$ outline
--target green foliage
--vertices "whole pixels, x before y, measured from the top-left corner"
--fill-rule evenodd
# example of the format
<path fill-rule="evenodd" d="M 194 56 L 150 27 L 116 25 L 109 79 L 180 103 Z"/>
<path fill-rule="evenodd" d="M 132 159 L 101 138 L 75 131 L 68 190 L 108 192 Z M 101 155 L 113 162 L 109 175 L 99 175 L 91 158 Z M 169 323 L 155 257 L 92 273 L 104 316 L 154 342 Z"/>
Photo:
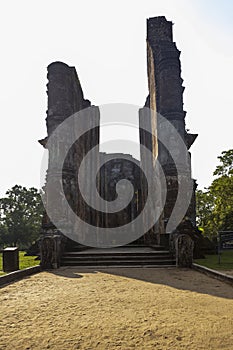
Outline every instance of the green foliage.
<path fill-rule="evenodd" d="M 199 264 L 215 270 L 229 270 L 233 269 L 233 251 L 224 251 L 221 253 L 221 257 L 220 264 L 218 262 L 218 255 L 206 255 L 205 259 L 198 259 L 194 261 Z"/>
<path fill-rule="evenodd" d="M 38 238 L 40 229 L 43 210 L 43 207 L 40 195 L 37 189 L 33 188 L 28 189 L 19 185 L 15 185 L 14 187 L 6 192 L 6 197 L 0 199 L 0 244 L 4 246 L 11 245 L 22 247 L 27 247 Z"/>
<path fill-rule="evenodd" d="M 221 175 L 226 175 L 228 176 L 233 175 L 233 149 L 230 150 L 221 152 L 223 153 L 218 157 L 218 160 L 219 158 L 221 164 L 217 166 L 216 171 L 215 169 L 214 175 L 223 176 Z"/>
<path fill-rule="evenodd" d="M 197 220 L 198 224 L 203 230 L 204 234 L 210 237 L 216 236 L 218 231 L 223 230 L 233 230 L 233 149 L 228 151 L 224 151 L 220 157 L 217 158 L 220 160 L 220 165 L 218 165 L 214 173 L 215 176 L 217 176 L 213 181 L 211 185 L 204 191 L 197 191 Z"/>

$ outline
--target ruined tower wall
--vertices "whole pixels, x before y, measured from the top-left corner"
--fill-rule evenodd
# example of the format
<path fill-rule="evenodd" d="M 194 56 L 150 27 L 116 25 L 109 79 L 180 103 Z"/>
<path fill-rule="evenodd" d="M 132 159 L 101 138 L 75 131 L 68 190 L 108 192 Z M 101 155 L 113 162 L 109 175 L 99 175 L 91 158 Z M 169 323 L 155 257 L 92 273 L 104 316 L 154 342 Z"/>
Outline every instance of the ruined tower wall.
<path fill-rule="evenodd" d="M 57 140 L 54 149 L 49 149 L 49 159 L 45 191 L 48 186 L 55 188 L 57 193 L 63 185 L 65 196 L 74 211 L 84 218 L 89 217 L 88 209 L 83 202 L 78 188 L 77 177 L 79 167 L 83 158 L 92 147 L 99 144 L 99 126 L 87 132 L 75 142 L 71 149 L 68 149 L 67 142 L 70 136 L 76 140 L 75 129 L 79 127 L 76 123 L 69 131 L 74 135 L 62 135 Z M 46 122 L 47 126 L 48 138 L 57 127 L 61 123 L 73 114 L 91 106 L 90 101 L 84 99 L 82 88 L 75 69 L 61 62 L 54 62 L 48 66 L 48 82 L 47 86 L 48 102 L 48 106 Z M 62 184 L 58 181 L 61 176 L 57 171 L 58 165 L 55 163 L 60 160 L 59 154 L 67 153 L 62 172 Z M 43 229 L 45 233 L 55 232 L 56 229 L 47 217 L 44 221 Z M 99 124 L 99 111 L 94 107 L 91 111 L 93 119 L 95 118 L 95 125 Z M 69 220 L 65 210 L 61 213 L 60 211 L 56 216 L 58 220 Z M 55 199 L 47 198 L 47 205 L 56 210 L 57 204 L 52 202 Z M 93 162 L 93 168 L 95 168 L 98 158 L 98 147 L 96 151 L 96 156 Z M 46 138 L 39 142 L 46 147 Z M 87 189 L 91 186 L 87 179 Z"/>
<path fill-rule="evenodd" d="M 183 109 L 183 96 L 184 88 L 182 85 L 183 81 L 181 75 L 180 52 L 173 41 L 172 28 L 172 23 L 163 16 L 147 19 L 147 39 L 149 63 L 148 67 L 149 95 L 148 103 L 149 107 L 153 109 L 153 95 L 156 100 L 156 111 L 168 120 L 172 124 L 189 148 L 194 141 L 197 135 L 187 134 L 185 127 L 185 117 L 186 113 Z M 179 153 L 179 148 L 176 135 L 167 134 L 162 136 L 166 141 L 166 148 L 162 143 L 158 141 L 158 153 L 159 161 L 163 169 L 166 178 L 167 188 L 167 193 L 166 202 L 163 215 L 165 223 L 168 221 L 173 210 L 177 197 L 180 177 L 184 177 L 191 178 L 191 166 L 189 158 L 182 159 L 179 166 L 182 170 L 182 173 L 177 174 L 177 169 L 168 149 L 176 149 Z M 195 216 L 195 206 L 193 200 L 188 211 L 188 215 L 194 220 Z M 159 133 L 160 125 L 157 125 L 157 133 Z M 151 62 L 153 56 L 153 65 Z M 154 80 L 154 84 L 150 83 Z"/>
<path fill-rule="evenodd" d="M 92 237 L 94 246 L 98 237 L 98 226 L 109 227 L 122 224 L 126 221 L 135 217 L 140 212 L 147 200 L 148 188 L 145 177 L 130 163 L 130 159 L 118 161 L 113 160 L 103 167 L 101 181 L 99 177 L 95 178 L 97 168 L 100 162 L 100 157 L 107 161 L 109 156 L 99 152 L 99 108 L 91 106 L 90 102 L 84 98 L 82 88 L 75 69 L 61 62 L 55 62 L 48 66 L 48 108 L 46 121 L 48 136 L 39 142 L 45 147 L 48 139 L 59 125 L 76 112 L 88 110 L 86 122 L 89 130 L 78 139 L 76 137 L 82 126 L 76 120 L 67 134 L 57 137 L 54 147 L 49 149 L 49 160 L 45 190 L 51 185 L 58 197 L 51 198 L 47 195 L 47 206 L 55 212 L 56 223 L 66 221 L 72 227 L 72 221 L 65 208 L 57 206 L 57 200 L 62 201 L 60 194 L 63 188 L 67 200 L 74 211 L 83 221 L 92 224 L 96 229 L 96 237 Z M 153 179 L 150 191 L 156 195 L 150 197 L 149 209 L 144 215 L 144 224 L 163 208 L 156 180 L 160 180 L 160 173 L 153 177 L 158 158 L 165 176 L 167 191 L 165 206 L 158 222 L 145 234 L 140 242 L 149 245 L 160 244 L 160 236 L 164 231 L 164 226 L 171 216 L 177 197 L 180 182 L 185 178 L 191 180 L 191 163 L 188 157 L 181 158 L 179 166 L 181 170 L 178 174 L 176 165 L 170 154 L 169 150 L 174 150 L 179 153 L 179 146 L 177 140 L 177 131 L 189 150 L 197 135 L 187 133 L 185 126 L 185 117 L 186 113 L 183 109 L 183 82 L 181 75 L 180 52 L 173 41 L 172 32 L 172 23 L 167 21 L 165 17 L 155 17 L 147 20 L 147 52 L 148 84 L 149 94 L 145 106 L 150 108 L 142 108 L 139 112 L 140 139 L 141 149 L 141 164 L 143 169 L 147 169 L 147 175 Z M 135 184 L 137 193 L 134 197 L 132 206 L 114 216 L 108 215 L 93 210 L 87 205 L 80 192 L 78 180 L 81 163 L 91 149 L 96 146 L 94 155 L 84 162 L 84 178 L 86 192 L 94 196 L 96 184 L 102 195 L 107 200 L 113 200 L 116 182 L 125 176 L 131 178 L 133 184 Z M 44 234 L 60 234 L 46 214 L 43 221 L 43 228 Z M 158 117 L 157 112 L 174 126 L 172 133 L 163 129 L 163 136 L 160 128 L 162 123 Z M 187 214 L 195 224 L 195 191 L 194 189 L 191 203 L 187 211 Z M 79 232 L 85 242 L 85 235 L 88 235 L 88 228 L 73 227 L 75 232 Z M 61 174 L 58 164 L 61 154 L 67 154 Z M 71 138 L 76 140 L 70 150 L 67 141 Z M 166 147 L 159 141 L 162 135 L 165 142 Z M 143 146 L 149 150 L 147 155 Z M 140 185 L 137 179 L 141 178 Z M 143 130 L 144 126 L 148 131 Z"/>

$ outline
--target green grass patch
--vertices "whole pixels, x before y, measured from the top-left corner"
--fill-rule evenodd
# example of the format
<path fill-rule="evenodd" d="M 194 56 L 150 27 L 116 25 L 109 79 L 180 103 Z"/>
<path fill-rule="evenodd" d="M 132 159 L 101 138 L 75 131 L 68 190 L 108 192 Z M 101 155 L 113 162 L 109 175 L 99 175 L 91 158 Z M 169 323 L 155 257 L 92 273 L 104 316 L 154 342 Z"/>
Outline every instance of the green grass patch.
<path fill-rule="evenodd" d="M 33 267 L 34 266 L 39 265 L 40 261 L 38 260 L 34 260 L 38 257 L 34 256 L 25 256 L 25 252 L 24 251 L 20 251 L 19 254 L 19 267 L 20 269 L 24 269 L 29 267 Z M 1 275 L 5 274 L 2 269 L 3 269 L 2 262 L 2 253 L 0 253 L 0 275 Z"/>
<path fill-rule="evenodd" d="M 206 255 L 206 258 L 204 259 L 196 259 L 195 262 L 196 263 L 203 266 L 216 270 L 229 270 L 233 269 L 233 250 L 228 250 L 230 251 L 222 251 L 221 254 L 220 265 L 218 262 L 218 255 Z"/>

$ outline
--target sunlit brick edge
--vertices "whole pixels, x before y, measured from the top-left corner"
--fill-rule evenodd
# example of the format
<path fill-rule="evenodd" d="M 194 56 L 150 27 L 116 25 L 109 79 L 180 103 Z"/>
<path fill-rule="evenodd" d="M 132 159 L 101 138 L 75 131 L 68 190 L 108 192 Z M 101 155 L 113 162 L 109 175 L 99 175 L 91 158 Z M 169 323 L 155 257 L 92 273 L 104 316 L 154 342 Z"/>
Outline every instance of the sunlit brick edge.
<path fill-rule="evenodd" d="M 41 269 L 40 265 L 37 265 L 35 266 L 16 271 L 5 274 L 7 275 L 0 276 L 0 286 L 3 286 L 7 284 L 12 283 L 25 277 L 32 275 L 41 271 Z"/>

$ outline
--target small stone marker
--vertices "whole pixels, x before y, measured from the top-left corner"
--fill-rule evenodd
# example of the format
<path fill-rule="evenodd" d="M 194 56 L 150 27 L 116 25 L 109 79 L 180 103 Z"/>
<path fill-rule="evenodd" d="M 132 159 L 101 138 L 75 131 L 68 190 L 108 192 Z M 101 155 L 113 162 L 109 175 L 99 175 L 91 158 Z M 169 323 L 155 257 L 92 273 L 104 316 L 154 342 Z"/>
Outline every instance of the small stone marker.
<path fill-rule="evenodd" d="M 3 271 L 6 272 L 10 272 L 14 271 L 19 270 L 19 252 L 18 247 L 8 247 L 3 250 Z"/>

